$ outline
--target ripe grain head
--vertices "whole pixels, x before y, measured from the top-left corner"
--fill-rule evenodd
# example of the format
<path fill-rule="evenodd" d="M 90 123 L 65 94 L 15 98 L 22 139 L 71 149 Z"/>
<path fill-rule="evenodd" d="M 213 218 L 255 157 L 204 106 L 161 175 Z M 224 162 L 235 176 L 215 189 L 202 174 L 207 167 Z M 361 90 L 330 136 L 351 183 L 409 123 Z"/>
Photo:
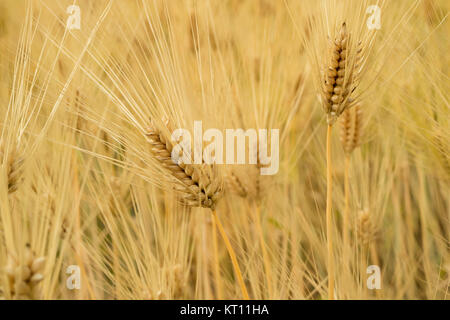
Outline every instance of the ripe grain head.
<path fill-rule="evenodd" d="M 184 204 L 194 207 L 202 207 L 214 209 L 217 202 L 220 198 L 222 194 L 222 183 L 217 174 L 216 167 L 208 165 L 197 165 L 174 162 L 171 155 L 173 145 L 166 135 L 152 123 L 147 129 L 145 134 L 151 146 L 151 152 L 161 165 L 171 176 L 171 181 L 174 185 L 173 189 L 181 195 L 181 199 Z"/>
<path fill-rule="evenodd" d="M 362 128 L 362 111 L 359 105 L 356 105 L 355 107 L 345 110 L 342 115 L 341 126 L 341 132 L 340 139 L 346 156 L 349 156 L 353 151 L 353 150 L 359 146 L 361 142 Z"/>

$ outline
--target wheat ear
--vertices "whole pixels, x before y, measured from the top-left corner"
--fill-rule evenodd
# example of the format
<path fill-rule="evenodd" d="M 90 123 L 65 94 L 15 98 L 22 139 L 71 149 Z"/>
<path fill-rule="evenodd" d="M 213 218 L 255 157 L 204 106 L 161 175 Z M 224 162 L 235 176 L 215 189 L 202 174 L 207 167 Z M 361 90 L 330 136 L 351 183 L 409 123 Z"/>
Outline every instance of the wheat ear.
<path fill-rule="evenodd" d="M 3 142 L 4 141 L 0 141 L 0 166 L 6 166 L 6 170 L 7 180 L 8 194 L 11 194 L 17 191 L 19 185 L 22 178 L 22 173 L 23 169 L 24 157 L 20 156 L 16 146 L 7 151 L 9 152 L 4 151 L 6 148 Z"/>
<path fill-rule="evenodd" d="M 216 294 L 218 299 L 221 300 L 223 299 L 222 284 L 220 273 L 219 252 L 218 248 L 217 229 L 217 224 L 215 219 L 212 219 L 213 229 L 213 238 L 214 260 L 214 270 L 216 286 Z"/>
<path fill-rule="evenodd" d="M 378 237 L 378 230 L 371 219 L 371 216 L 368 210 L 361 210 L 359 213 L 356 233 L 360 242 L 364 247 L 374 242 Z"/>
<path fill-rule="evenodd" d="M 20 300 L 41 299 L 41 294 L 38 285 L 44 278 L 42 271 L 43 271 L 45 263 L 45 257 L 37 257 L 32 251 L 28 244 L 25 249 L 23 257 L 9 255 L 8 262 L 4 270 L 8 279 L 9 295 L 6 295 L 6 288 L 0 289 L 0 298 L 4 298 L 8 296 L 16 300 Z"/>
<path fill-rule="evenodd" d="M 362 128 L 362 111 L 359 105 L 356 105 L 352 108 L 347 109 L 342 113 L 341 130 L 341 134 L 340 139 L 345 153 L 348 158 L 355 148 L 359 147 L 361 142 Z"/>
<path fill-rule="evenodd" d="M 168 172 L 172 175 L 173 179 L 176 183 L 175 189 L 181 196 L 182 201 L 187 205 L 193 207 L 202 207 L 214 209 L 217 202 L 220 198 L 222 193 L 222 184 L 219 178 L 213 177 L 200 166 L 196 166 L 191 164 L 178 163 L 174 162 L 171 156 L 172 148 L 172 143 L 165 137 L 163 133 L 152 124 L 145 133 L 151 145 L 151 150 L 154 156 Z"/>
<path fill-rule="evenodd" d="M 234 172 L 229 172 L 231 173 L 226 176 L 226 181 L 230 190 L 235 194 L 239 196 L 239 197 L 246 198 L 249 194 L 248 188 L 247 188 L 241 180 Z"/>
<path fill-rule="evenodd" d="M 355 52 L 351 52 L 349 45 L 350 34 L 347 31 L 346 23 L 343 23 L 340 30 L 339 34 L 332 43 L 330 47 L 330 56 L 324 74 L 322 89 L 322 98 L 325 111 L 327 115 L 327 122 L 332 125 L 340 115 L 350 106 L 353 100 L 350 96 L 356 88 L 358 82 L 362 49 L 359 45 Z"/>

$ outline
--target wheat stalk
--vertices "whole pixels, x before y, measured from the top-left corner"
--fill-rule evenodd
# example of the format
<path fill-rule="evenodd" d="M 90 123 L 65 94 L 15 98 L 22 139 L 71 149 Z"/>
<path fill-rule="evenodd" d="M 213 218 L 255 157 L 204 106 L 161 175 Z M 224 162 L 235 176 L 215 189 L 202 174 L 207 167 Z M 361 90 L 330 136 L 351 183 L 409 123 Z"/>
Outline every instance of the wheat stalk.
<path fill-rule="evenodd" d="M 213 216 L 213 217 L 218 227 L 220 234 L 221 234 L 224 241 L 229 254 L 232 261 L 233 266 L 235 270 L 236 275 L 242 291 L 242 294 L 245 300 L 249 300 L 249 296 L 239 267 L 238 262 L 230 241 L 219 219 L 215 210 L 213 212 L 212 210 Z"/>
<path fill-rule="evenodd" d="M 332 173 L 331 150 L 331 143 L 332 125 L 329 124 L 327 128 L 326 156 L 327 162 L 327 187 L 326 210 L 326 219 L 327 241 L 328 281 L 328 297 L 330 300 L 334 299 L 334 267 L 333 248 L 332 225 Z"/>
<path fill-rule="evenodd" d="M 223 299 L 223 292 L 221 279 L 220 274 L 220 267 L 218 250 L 217 231 L 217 224 L 215 219 L 212 219 L 213 229 L 213 238 L 214 258 L 214 270 L 216 281 L 216 289 L 217 297 L 219 300 Z"/>
<path fill-rule="evenodd" d="M 235 194 L 240 197 L 242 198 L 246 198 L 249 194 L 248 188 L 245 185 L 239 177 L 235 172 L 231 171 L 226 177 L 226 181 L 230 190 Z"/>

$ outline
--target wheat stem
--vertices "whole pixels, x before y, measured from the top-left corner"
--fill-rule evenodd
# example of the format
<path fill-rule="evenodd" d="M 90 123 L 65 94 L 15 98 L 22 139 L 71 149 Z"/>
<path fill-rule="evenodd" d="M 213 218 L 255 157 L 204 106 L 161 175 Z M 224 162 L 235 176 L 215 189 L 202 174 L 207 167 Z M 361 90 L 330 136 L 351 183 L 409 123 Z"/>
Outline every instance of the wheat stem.
<path fill-rule="evenodd" d="M 206 236 L 207 228 L 207 223 L 206 219 L 202 219 L 201 232 L 201 240 L 200 245 L 202 253 L 202 260 L 201 260 L 203 267 L 202 266 L 203 275 L 202 273 L 203 281 L 203 287 L 204 291 L 205 299 L 211 300 L 213 296 L 211 286 L 209 258 L 210 257 L 209 252 L 209 247 L 207 241 L 207 234 Z"/>
<path fill-rule="evenodd" d="M 233 265 L 234 270 L 238 279 L 239 284 L 241 288 L 244 300 L 249 300 L 249 295 L 242 276 L 238 263 L 235 253 L 228 238 L 215 210 L 211 210 L 215 221 L 218 227 L 220 233 L 223 239 L 230 257 Z"/>
<path fill-rule="evenodd" d="M 219 257 L 218 248 L 217 229 L 217 225 L 215 219 L 212 220 L 213 230 L 213 237 L 214 257 L 214 265 L 216 288 L 217 299 L 221 300 L 222 299 L 223 299 L 222 287 L 222 283 L 220 275 L 220 270 Z"/>
<path fill-rule="evenodd" d="M 350 161 L 350 157 L 346 155 L 345 158 L 344 180 L 345 205 L 343 219 L 343 224 L 342 228 L 343 236 L 343 243 L 344 249 L 346 252 L 349 242 L 349 192 L 350 194 L 349 185 L 349 173 Z"/>
<path fill-rule="evenodd" d="M 333 249 L 332 226 L 332 174 L 331 151 L 331 142 L 332 126 L 333 125 L 329 124 L 327 130 L 326 154 L 327 160 L 327 190 L 326 213 L 326 224 L 327 234 L 328 264 L 328 298 L 333 301 L 334 297 L 334 272 Z"/>
<path fill-rule="evenodd" d="M 269 299 L 273 298 L 272 281 L 271 266 L 266 247 L 264 239 L 263 232 L 261 224 L 261 210 L 260 206 L 257 206 L 255 213 L 256 226 L 258 230 L 260 244 L 262 252 L 266 278 L 268 289 Z"/>

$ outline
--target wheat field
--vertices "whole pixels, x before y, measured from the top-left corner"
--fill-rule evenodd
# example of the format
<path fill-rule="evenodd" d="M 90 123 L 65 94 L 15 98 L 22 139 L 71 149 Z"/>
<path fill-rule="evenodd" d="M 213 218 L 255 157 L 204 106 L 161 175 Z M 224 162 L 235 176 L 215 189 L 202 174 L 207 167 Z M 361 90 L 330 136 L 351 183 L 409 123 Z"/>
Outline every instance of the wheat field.
<path fill-rule="evenodd" d="M 276 299 L 296 300 L 357 299 L 449 299 L 450 271 L 450 50 L 449 1 L 445 0 L 302 0 L 0 0 L 0 299 Z M 177 146 L 172 134 L 178 127 L 194 134 L 199 120 L 204 133 L 240 128 L 280 132 L 269 141 L 269 152 L 278 166 L 275 174 L 261 175 L 268 165 L 261 160 L 261 144 L 252 145 L 249 137 L 243 159 L 257 154 L 257 162 L 184 164 L 172 161 Z M 199 146 L 200 157 L 211 149 L 212 139 Z M 230 150 L 214 150 L 216 158 Z"/>

